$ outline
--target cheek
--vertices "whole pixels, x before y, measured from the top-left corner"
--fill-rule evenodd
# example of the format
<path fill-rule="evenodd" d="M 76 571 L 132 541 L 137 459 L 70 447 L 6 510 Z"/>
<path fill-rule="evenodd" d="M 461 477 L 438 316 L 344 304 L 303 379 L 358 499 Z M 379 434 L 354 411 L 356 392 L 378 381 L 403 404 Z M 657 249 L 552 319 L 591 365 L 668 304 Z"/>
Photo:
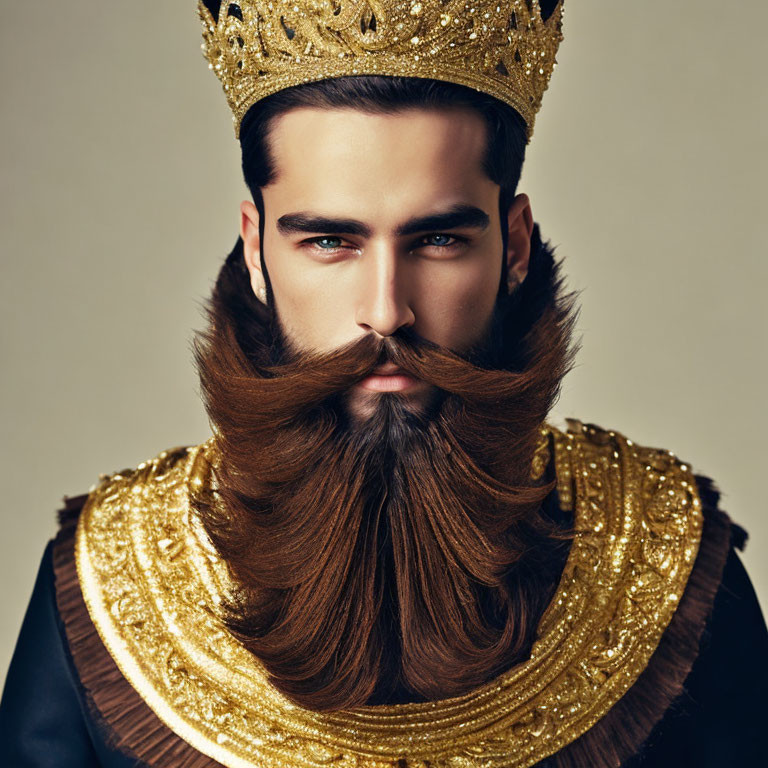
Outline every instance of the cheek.
<path fill-rule="evenodd" d="M 501 265 L 497 271 L 493 264 L 487 263 L 463 270 L 447 279 L 432 282 L 428 290 L 422 291 L 418 302 L 416 331 L 430 340 L 459 352 L 464 352 L 484 336 L 491 318 L 498 291 Z"/>
<path fill-rule="evenodd" d="M 285 258 L 275 260 L 281 267 L 268 266 L 275 296 L 277 316 L 284 333 L 301 349 L 327 350 L 333 349 L 349 341 L 354 334 L 350 334 L 350 317 L 353 313 L 352 294 L 341 286 L 332 271 L 300 264 L 293 254 L 284 253 Z"/>

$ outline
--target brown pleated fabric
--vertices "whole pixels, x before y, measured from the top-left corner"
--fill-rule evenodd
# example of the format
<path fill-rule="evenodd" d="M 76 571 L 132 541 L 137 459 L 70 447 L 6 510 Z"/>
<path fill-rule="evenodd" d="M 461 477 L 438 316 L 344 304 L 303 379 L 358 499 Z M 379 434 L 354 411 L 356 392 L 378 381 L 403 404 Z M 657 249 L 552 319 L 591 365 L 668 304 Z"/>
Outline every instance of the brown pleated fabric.
<path fill-rule="evenodd" d="M 561 768 L 616 768 L 636 753 L 672 703 L 683 691 L 684 683 L 698 654 L 702 635 L 713 606 L 731 544 L 743 548 L 747 533 L 718 508 L 720 494 L 708 477 L 696 475 L 704 517 L 701 544 L 689 579 L 677 609 L 648 665 L 636 682 L 602 719 L 584 734 L 549 758 L 546 764 Z M 103 731 L 106 743 L 153 768 L 212 768 L 221 764 L 202 754 L 164 725 L 122 675 L 100 638 L 84 603 L 77 576 L 74 551 L 74 534 L 80 511 L 88 495 L 65 499 L 65 508 L 58 512 L 60 528 L 55 540 L 53 553 L 57 606 L 64 624 L 72 656 L 85 691 L 87 705 L 95 721 Z"/>

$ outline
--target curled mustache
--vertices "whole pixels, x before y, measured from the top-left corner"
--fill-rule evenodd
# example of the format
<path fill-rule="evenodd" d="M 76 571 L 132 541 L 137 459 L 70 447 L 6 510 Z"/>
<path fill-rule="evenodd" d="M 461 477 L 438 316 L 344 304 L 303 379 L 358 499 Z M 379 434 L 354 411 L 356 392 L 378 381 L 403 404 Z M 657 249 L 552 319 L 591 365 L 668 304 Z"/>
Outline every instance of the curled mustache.
<path fill-rule="evenodd" d="M 225 624 L 266 667 L 272 683 L 297 704 L 318 710 L 356 706 L 399 688 L 425 698 L 457 694 L 482 683 L 509 666 L 531 642 L 538 608 L 551 580 L 549 550 L 571 536 L 541 514 L 541 503 L 554 487 L 554 480 L 532 482 L 529 472 L 542 425 L 578 349 L 568 345 L 575 320 L 572 295 L 563 299 L 556 265 L 543 247 L 527 278 L 512 296 L 499 297 L 488 338 L 463 356 L 403 328 L 385 339 L 369 334 L 329 353 L 298 351 L 284 341 L 260 302 L 257 307 L 235 259 L 221 273 L 209 307 L 209 329 L 195 341 L 195 355 L 206 405 L 222 460 L 216 468 L 219 501 L 200 500 L 197 507 L 204 525 L 240 585 L 237 599 L 224 607 Z M 387 360 L 438 389 L 439 398 L 426 414 L 413 413 L 400 393 L 378 393 L 374 416 L 357 425 L 350 424 L 341 405 L 350 388 Z"/>

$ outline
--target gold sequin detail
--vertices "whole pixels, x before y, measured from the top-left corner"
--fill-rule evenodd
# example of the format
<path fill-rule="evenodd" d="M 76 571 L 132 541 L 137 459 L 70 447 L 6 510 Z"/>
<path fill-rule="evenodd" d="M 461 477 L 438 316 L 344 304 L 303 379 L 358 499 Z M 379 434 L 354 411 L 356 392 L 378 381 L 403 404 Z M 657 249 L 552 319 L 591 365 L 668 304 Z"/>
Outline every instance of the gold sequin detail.
<path fill-rule="evenodd" d="M 670 452 L 638 446 L 618 433 L 570 419 L 567 433 L 547 424 L 542 433 L 553 449 L 560 498 L 572 506 L 579 535 L 574 540 L 555 596 L 541 619 L 530 659 L 466 695 L 424 703 L 362 707 L 333 713 L 317 713 L 292 704 L 267 682 L 263 667 L 228 634 L 217 619 L 217 603 L 231 587 L 227 572 L 190 505 L 190 494 L 215 494 L 210 469 L 216 458 L 212 439 L 198 446 L 165 451 L 149 462 L 105 478 L 91 493 L 78 523 L 75 558 L 85 601 L 98 632 L 121 671 L 161 720 L 196 749 L 228 767 L 383 768 L 520 768 L 533 765 L 568 744 L 595 724 L 631 686 L 646 666 L 676 608 L 696 557 L 702 530 L 701 506 L 691 470 Z"/>
<path fill-rule="evenodd" d="M 515 108 L 525 120 L 530 142 L 536 116 L 556 63 L 556 55 L 562 36 L 563 0 L 559 2 L 551 16 L 543 22 L 538 0 L 378 0 L 223 0 L 216 22 L 202 0 L 198 0 L 198 11 L 202 25 L 202 53 L 221 82 L 232 113 L 237 138 L 244 115 L 255 102 L 275 92 L 306 82 L 352 75 L 381 75 L 429 78 L 461 84 L 492 95 Z"/>

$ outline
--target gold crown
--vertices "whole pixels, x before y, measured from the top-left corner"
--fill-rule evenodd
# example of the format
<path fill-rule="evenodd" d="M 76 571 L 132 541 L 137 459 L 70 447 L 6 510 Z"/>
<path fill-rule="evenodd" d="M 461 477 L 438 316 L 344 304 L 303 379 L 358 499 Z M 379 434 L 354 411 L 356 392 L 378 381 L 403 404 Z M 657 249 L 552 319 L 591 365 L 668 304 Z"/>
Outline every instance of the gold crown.
<path fill-rule="evenodd" d="M 556 63 L 555 55 L 562 39 L 563 0 L 559 1 L 548 19 L 543 21 L 538 0 L 222 0 L 216 21 L 201 0 L 197 7 L 203 25 L 203 54 L 222 83 L 234 119 L 235 136 L 239 138 L 240 124 L 248 109 L 257 101 L 280 90 L 307 82 L 352 75 L 379 75 L 429 78 L 461 84 L 491 95 L 512 106 L 523 118 L 527 127 L 527 141 L 531 139 L 535 118 Z"/>

